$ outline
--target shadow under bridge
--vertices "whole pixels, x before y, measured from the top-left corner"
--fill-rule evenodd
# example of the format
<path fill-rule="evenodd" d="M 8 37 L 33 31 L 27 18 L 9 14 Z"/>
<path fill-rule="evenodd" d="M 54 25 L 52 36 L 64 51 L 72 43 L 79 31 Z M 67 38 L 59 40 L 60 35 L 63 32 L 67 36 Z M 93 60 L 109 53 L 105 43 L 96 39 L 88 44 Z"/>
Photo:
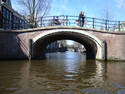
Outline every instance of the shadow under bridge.
<path fill-rule="evenodd" d="M 93 35 L 86 31 L 80 30 L 74 30 L 58 29 L 60 30 L 56 29 L 54 30 L 49 30 L 38 35 L 32 39 L 32 59 L 40 59 L 45 58 L 46 50 L 47 45 L 48 45 L 53 42 L 59 40 L 71 40 L 81 43 L 83 46 L 84 44 L 84 46 L 86 50 L 86 55 L 87 59 L 102 59 L 102 45 L 100 40 Z"/>

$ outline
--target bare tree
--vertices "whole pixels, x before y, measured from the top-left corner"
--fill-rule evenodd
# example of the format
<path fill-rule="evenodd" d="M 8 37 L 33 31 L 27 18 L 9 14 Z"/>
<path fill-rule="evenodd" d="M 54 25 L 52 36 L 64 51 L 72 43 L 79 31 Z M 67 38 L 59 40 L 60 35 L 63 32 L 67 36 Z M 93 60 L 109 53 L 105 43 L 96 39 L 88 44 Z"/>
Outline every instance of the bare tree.
<path fill-rule="evenodd" d="M 42 17 L 47 14 L 50 8 L 50 1 L 48 0 L 18 0 L 18 1 L 21 6 L 22 8 L 23 6 L 26 16 L 26 17 L 31 24 L 32 26 L 36 26 L 37 24 L 38 17 Z"/>
<path fill-rule="evenodd" d="M 101 11 L 101 15 L 100 15 L 102 19 L 104 19 L 103 23 L 100 25 L 103 25 L 99 28 L 103 30 L 104 29 L 109 30 L 113 29 L 113 24 L 116 24 L 113 22 L 114 18 L 114 14 L 111 10 L 112 7 L 108 7 L 110 6 L 107 4 L 105 6 L 105 3 L 103 7 L 102 5 Z"/>
<path fill-rule="evenodd" d="M 102 10 L 102 13 L 103 17 L 102 15 L 103 19 L 108 20 L 113 20 L 113 15 L 111 11 L 110 12 L 110 8 L 106 7 Z"/>

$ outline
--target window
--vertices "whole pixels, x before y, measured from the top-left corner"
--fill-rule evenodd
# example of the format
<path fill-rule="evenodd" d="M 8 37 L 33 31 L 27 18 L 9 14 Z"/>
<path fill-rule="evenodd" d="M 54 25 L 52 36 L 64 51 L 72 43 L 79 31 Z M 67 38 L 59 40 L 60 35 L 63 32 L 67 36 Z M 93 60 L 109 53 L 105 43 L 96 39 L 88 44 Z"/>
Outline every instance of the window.
<path fill-rule="evenodd" d="M 6 18 L 9 19 L 9 10 L 6 10 L 7 15 Z"/>
<path fill-rule="evenodd" d="M 5 19 L 6 17 L 6 8 L 2 7 L 2 14 Z"/>
<path fill-rule="evenodd" d="M 18 16 L 14 16 L 16 15 L 17 14 L 12 12 L 14 11 L 9 10 L 9 9 L 4 7 L 3 5 L 2 7 L 2 15 L 3 19 L 1 20 L 3 25 L 1 26 L 5 29 L 21 29 L 25 28 L 25 24 L 26 24 L 24 19 L 21 19 L 21 16 L 16 17 Z M 9 1 L 10 0 L 6 1 L 9 2 Z M 15 15 L 14 15 L 14 14 L 15 14 Z"/>
<path fill-rule="evenodd" d="M 9 16 L 10 22 L 12 19 L 12 12 L 8 12 L 10 13 Z"/>
<path fill-rule="evenodd" d="M 6 22 L 7 23 L 5 19 L 3 19 L 3 28 L 6 29 L 6 24 L 7 26 Z"/>
<path fill-rule="evenodd" d="M 10 5 L 10 1 L 8 0 L 6 0 L 6 3 L 9 7 Z"/>

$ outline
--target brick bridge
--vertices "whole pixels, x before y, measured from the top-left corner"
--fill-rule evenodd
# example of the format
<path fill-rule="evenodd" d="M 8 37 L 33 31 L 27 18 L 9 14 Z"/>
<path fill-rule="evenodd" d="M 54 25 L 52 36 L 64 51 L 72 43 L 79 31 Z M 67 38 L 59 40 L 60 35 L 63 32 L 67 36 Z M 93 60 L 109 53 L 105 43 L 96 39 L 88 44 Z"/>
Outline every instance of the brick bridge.
<path fill-rule="evenodd" d="M 45 49 L 47 45 L 54 41 L 59 40 L 65 39 L 72 40 L 76 41 L 84 45 L 84 46 L 86 50 L 87 58 L 90 59 L 97 59 L 102 60 L 106 59 L 111 60 L 125 60 L 125 33 L 123 32 L 111 32 L 100 30 L 91 29 L 80 27 L 56 26 L 52 26 L 54 27 L 46 27 L 31 29 L 10 31 L 0 30 L 0 59 L 24 59 L 29 57 L 29 55 L 31 55 L 33 59 L 41 58 L 45 57 Z"/>

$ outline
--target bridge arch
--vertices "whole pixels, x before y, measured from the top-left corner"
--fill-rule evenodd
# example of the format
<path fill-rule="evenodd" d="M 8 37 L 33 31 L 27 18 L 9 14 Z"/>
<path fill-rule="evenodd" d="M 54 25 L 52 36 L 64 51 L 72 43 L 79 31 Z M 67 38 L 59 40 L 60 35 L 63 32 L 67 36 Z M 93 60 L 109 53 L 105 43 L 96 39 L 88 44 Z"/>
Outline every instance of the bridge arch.
<path fill-rule="evenodd" d="M 47 45 L 55 41 L 60 40 L 65 40 L 63 39 L 69 40 L 73 40 L 82 44 L 83 44 L 86 50 L 88 60 L 89 59 L 103 59 L 103 46 L 102 41 L 97 38 L 97 37 L 86 31 L 82 30 L 66 29 L 56 29 L 52 30 L 48 30 L 44 32 L 43 30 L 43 32 L 32 39 L 33 41 L 32 57 L 35 58 L 40 58 L 45 56 L 45 49 Z"/>

